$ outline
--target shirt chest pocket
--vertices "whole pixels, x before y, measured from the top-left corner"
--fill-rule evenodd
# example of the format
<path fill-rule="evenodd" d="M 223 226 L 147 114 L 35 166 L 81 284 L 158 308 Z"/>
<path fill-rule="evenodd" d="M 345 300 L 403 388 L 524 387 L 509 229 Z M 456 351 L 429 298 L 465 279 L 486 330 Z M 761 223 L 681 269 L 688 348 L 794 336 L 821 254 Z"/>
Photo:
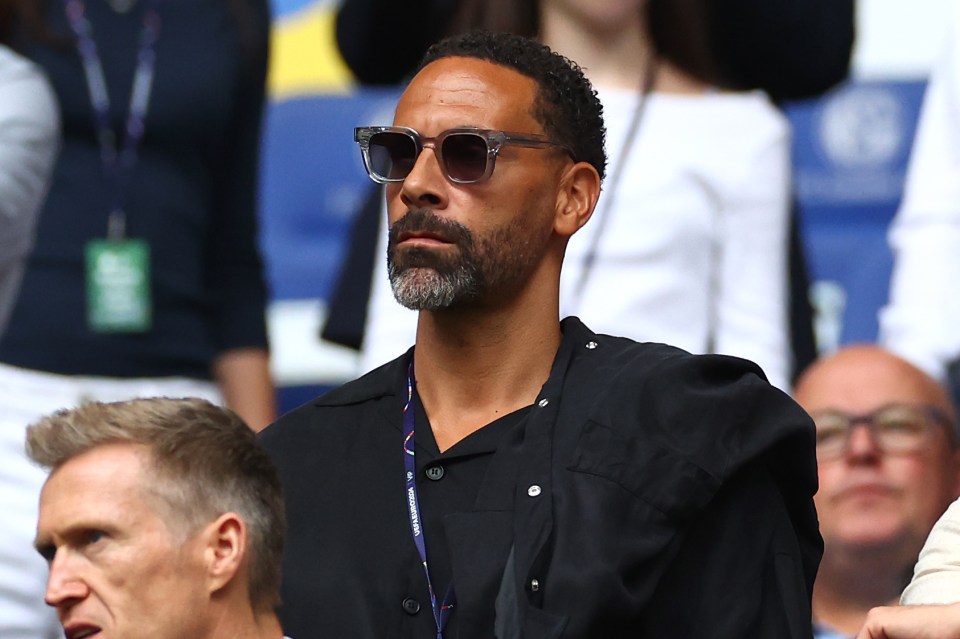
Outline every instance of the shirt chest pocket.
<path fill-rule="evenodd" d="M 585 423 L 577 442 L 572 458 L 567 470 L 597 477 L 610 482 L 661 514 L 669 521 L 685 521 L 701 510 L 720 488 L 719 480 L 675 451 L 643 438 L 630 438 L 607 426 L 591 420 Z"/>

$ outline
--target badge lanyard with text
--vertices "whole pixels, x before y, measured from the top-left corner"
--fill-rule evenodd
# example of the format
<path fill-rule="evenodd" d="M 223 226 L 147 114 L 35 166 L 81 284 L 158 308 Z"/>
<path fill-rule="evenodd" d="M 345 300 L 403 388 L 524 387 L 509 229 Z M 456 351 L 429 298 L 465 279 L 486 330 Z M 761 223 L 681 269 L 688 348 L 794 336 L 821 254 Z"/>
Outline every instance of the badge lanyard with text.
<path fill-rule="evenodd" d="M 110 101 L 104 71 L 83 0 L 64 0 L 66 16 L 77 39 L 77 45 L 87 83 L 105 175 L 112 190 L 106 240 L 90 240 L 85 247 L 88 326 L 97 333 L 130 333 L 148 331 L 151 323 L 149 247 L 145 240 L 126 238 L 125 198 L 128 184 L 145 130 L 145 123 L 155 71 L 156 45 L 160 32 L 159 0 L 151 0 L 145 11 L 122 148 L 118 147 L 110 122 Z"/>
<path fill-rule="evenodd" d="M 406 488 L 406 499 L 412 535 L 422 563 L 427 583 L 433 617 L 437 627 L 437 639 L 443 639 L 443 630 L 454 607 L 456 597 L 452 582 L 442 602 L 438 603 L 433 587 L 429 571 L 416 483 L 415 448 L 415 423 L 413 401 L 415 391 L 413 362 L 408 366 L 407 399 L 403 411 L 403 446 Z"/>

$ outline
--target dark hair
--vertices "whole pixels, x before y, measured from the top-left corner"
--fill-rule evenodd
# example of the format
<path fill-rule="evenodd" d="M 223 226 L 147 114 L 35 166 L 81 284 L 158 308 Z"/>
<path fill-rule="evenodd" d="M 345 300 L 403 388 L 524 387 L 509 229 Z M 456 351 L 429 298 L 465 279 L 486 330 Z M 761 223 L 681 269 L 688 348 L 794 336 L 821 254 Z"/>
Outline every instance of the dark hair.
<path fill-rule="evenodd" d="M 538 38 L 540 21 L 539 0 L 461 0 L 456 11 L 453 15 L 449 27 L 449 34 L 452 35 L 478 29 L 509 32 L 534 39 Z"/>
<path fill-rule="evenodd" d="M 46 23 L 46 10 L 45 3 L 41 0 L 0 0 L 0 44 L 4 44 L 22 54 L 32 42 L 39 42 L 52 47 L 61 52 L 69 51 L 74 44 L 71 39 L 62 34 L 54 33 Z"/>
<path fill-rule="evenodd" d="M 251 604 L 259 611 L 279 605 L 280 569 L 285 529 L 285 514 L 280 482 L 275 468 L 253 432 L 234 412 L 200 399 L 145 398 L 113 403 L 91 402 L 69 410 L 61 410 L 27 427 L 26 450 L 31 460 L 53 471 L 73 458 L 99 446 L 121 442 L 139 444 L 148 447 L 153 475 L 150 487 L 169 511 L 166 523 L 169 529 L 186 537 L 226 512 L 235 512 L 243 518 L 249 532 L 251 553 L 249 585 Z"/>
<path fill-rule="evenodd" d="M 10 45 L 12 42 L 14 30 L 14 25 L 18 18 L 21 10 L 20 0 L 0 0 L 0 44 Z"/>
<path fill-rule="evenodd" d="M 688 74 L 706 83 L 727 88 L 732 88 L 726 78 L 721 74 L 716 61 L 714 35 L 710 28 L 710 12 L 715 0 L 648 0 L 646 7 L 648 29 L 653 46 L 658 55 L 664 59 L 668 60 Z"/>
<path fill-rule="evenodd" d="M 584 161 L 594 166 L 602 179 L 605 175 L 606 157 L 604 146 L 605 134 L 601 104 L 594 89 L 577 64 L 530 38 L 502 32 L 473 31 L 445 39 L 429 48 L 417 71 L 437 60 L 450 57 L 475 58 L 510 68 L 535 81 L 538 88 L 533 114 L 542 124 L 547 135 L 555 142 L 571 150 L 576 161 Z"/>

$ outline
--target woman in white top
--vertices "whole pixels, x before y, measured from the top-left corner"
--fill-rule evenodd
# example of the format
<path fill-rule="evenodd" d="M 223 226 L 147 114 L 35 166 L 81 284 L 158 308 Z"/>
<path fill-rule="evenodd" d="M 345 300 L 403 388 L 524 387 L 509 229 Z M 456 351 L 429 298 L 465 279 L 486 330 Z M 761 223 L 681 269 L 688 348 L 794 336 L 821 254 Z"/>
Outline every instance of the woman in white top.
<path fill-rule="evenodd" d="M 561 315 L 577 315 L 595 331 L 672 344 L 693 352 L 734 354 L 757 362 L 776 386 L 787 388 L 790 365 L 787 307 L 787 236 L 789 216 L 789 130 L 786 121 L 762 93 L 721 92 L 674 61 L 676 55 L 661 53 L 663 38 L 655 37 L 666 20 L 659 12 L 671 2 L 635 0 L 601 3 L 585 0 L 540 0 L 531 12 L 531 0 L 491 10 L 486 2 L 464 2 L 461 27 L 479 25 L 537 34 L 542 42 L 580 64 L 600 94 L 607 128 L 608 178 L 593 218 L 569 243 L 561 283 Z M 394 302 L 382 265 L 376 267 L 363 349 L 363 366 L 367 370 L 400 354 L 414 342 L 416 315 Z M 512 6 L 528 17 L 514 21 L 502 14 Z M 376 259 L 385 255 L 385 232 Z"/>

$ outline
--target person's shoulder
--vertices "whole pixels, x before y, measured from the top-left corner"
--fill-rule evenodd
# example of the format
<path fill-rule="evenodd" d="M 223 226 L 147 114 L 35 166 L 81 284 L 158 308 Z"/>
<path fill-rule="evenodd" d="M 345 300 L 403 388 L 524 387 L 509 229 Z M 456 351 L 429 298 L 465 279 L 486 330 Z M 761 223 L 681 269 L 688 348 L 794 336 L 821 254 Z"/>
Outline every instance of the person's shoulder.
<path fill-rule="evenodd" d="M 53 90 L 41 68 L 33 62 L 1 44 L 0 45 L 0 85 L 4 98 L 0 103 L 0 109 L 5 113 L 17 113 L 19 117 L 41 123 L 49 123 L 50 129 L 55 129 L 59 118 L 56 100 Z"/>
<path fill-rule="evenodd" d="M 789 124 L 786 118 L 762 90 L 732 91 L 702 85 L 698 91 L 676 92 L 659 92 L 655 95 L 669 107 L 666 111 L 686 121 L 689 125 L 706 131 L 715 137 L 744 138 L 748 140 L 768 138 L 772 136 L 785 137 L 789 132 Z"/>
<path fill-rule="evenodd" d="M 759 366 L 745 359 L 726 355 L 696 355 L 668 345 L 636 342 L 626 338 L 594 334 L 589 340 L 596 344 L 587 350 L 595 355 L 578 357 L 565 387 L 580 402 L 589 404 L 590 419 L 606 425 L 627 439 L 639 438 L 679 453 L 716 476 L 727 475 L 730 465 L 737 465 L 796 437 L 812 440 L 812 424 L 799 406 L 783 392 L 769 384 Z"/>
<path fill-rule="evenodd" d="M 38 76 L 40 72 L 37 66 L 29 60 L 0 42 L 0 80 L 5 82 L 23 77 Z"/>
<path fill-rule="evenodd" d="M 667 344 L 652 342 L 639 342 L 629 338 L 595 333 L 577 320 L 574 325 L 570 319 L 566 322 L 572 339 L 582 343 L 583 349 L 595 357 L 581 358 L 587 367 L 601 369 L 611 388 L 628 386 L 634 389 L 649 388 L 656 390 L 722 386 L 733 384 L 755 386 L 762 389 L 771 388 L 759 366 L 749 360 L 727 355 L 698 355 Z"/>
<path fill-rule="evenodd" d="M 716 124 L 729 127 L 723 130 L 748 142 L 766 143 L 772 140 L 789 141 L 790 125 L 785 115 L 773 104 L 765 93 L 759 90 L 745 91 L 713 90 L 706 96 L 712 116 Z"/>
<path fill-rule="evenodd" d="M 675 385 L 686 379 L 691 384 L 722 384 L 750 377 L 766 387 L 766 378 L 758 365 L 751 361 L 730 355 L 710 354 L 694 354 L 675 346 L 653 342 L 640 342 L 629 338 L 595 333 L 592 339 L 597 345 L 593 348 L 604 358 L 604 365 L 613 377 L 627 376 L 631 381 L 642 378 L 653 384 Z"/>
<path fill-rule="evenodd" d="M 722 193 L 728 188 L 738 187 L 743 181 L 757 180 L 756 168 L 769 166 L 770 151 L 774 150 L 784 158 L 788 157 L 791 136 L 789 122 L 762 91 L 734 92 L 712 88 L 696 94 L 665 93 L 659 92 L 652 96 L 650 107 L 651 128 L 656 124 L 658 142 L 666 147 L 664 151 L 694 170 L 700 178 Z"/>
<path fill-rule="evenodd" d="M 385 397 L 398 395 L 401 389 L 405 365 L 409 358 L 406 354 L 358 378 L 331 390 L 288 412 L 264 430 L 260 436 L 261 442 L 269 448 L 283 446 L 285 442 L 323 437 L 327 429 L 345 426 L 344 411 L 348 411 Z M 336 410 L 336 418 L 331 412 Z"/>

